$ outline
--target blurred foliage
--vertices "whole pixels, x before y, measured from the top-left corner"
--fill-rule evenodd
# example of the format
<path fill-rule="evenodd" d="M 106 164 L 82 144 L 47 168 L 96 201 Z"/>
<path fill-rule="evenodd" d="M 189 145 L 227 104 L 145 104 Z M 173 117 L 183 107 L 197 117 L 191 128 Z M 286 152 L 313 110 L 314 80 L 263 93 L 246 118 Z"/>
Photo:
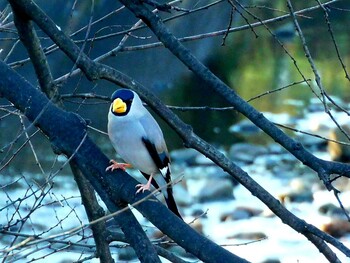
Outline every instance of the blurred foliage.
<path fill-rule="evenodd" d="M 300 39 L 295 30 L 292 21 L 288 20 L 274 24 L 232 33 L 228 37 L 223 46 L 218 46 L 213 50 L 209 52 L 205 64 L 244 99 L 248 100 L 256 96 L 291 84 L 306 79 L 311 79 L 311 87 L 318 92 L 318 89 L 314 82 L 315 78 L 309 63 L 306 58 Z M 350 99 L 348 91 L 349 84 L 338 58 L 333 41 L 330 36 L 324 15 L 321 8 L 298 18 L 311 53 L 321 76 L 324 87 L 330 95 L 339 97 L 347 103 Z M 236 139 L 229 135 L 227 128 L 243 117 L 233 112 L 195 112 L 181 114 L 184 120 L 191 124 L 196 132 L 208 140 L 230 146 Z M 278 113 L 284 112 L 294 115 L 302 114 L 305 110 L 314 95 L 306 84 L 302 83 L 262 97 L 252 101 L 251 104 L 259 110 Z M 187 74 L 177 82 L 175 96 L 170 97 L 169 104 L 173 105 L 222 107 L 227 105 L 193 75 Z M 342 58 L 345 64 L 350 64 L 350 50 L 348 28 L 346 21 L 350 21 L 350 13 L 336 9 L 328 10 L 330 23 Z M 285 1 L 253 1 L 256 5 L 248 10 L 262 20 L 285 13 L 277 10 L 284 10 L 288 13 Z M 292 1 L 296 10 L 304 8 L 310 4 L 305 1 Z M 243 12 L 245 17 L 240 17 L 234 26 L 246 24 L 247 14 Z M 334 5 L 340 8 L 349 8 L 345 2 Z M 291 101 L 299 101 L 302 107 L 296 105 Z M 269 9 L 256 7 L 260 6 L 269 5 Z M 283 47 L 278 43 L 277 39 L 282 43 Z M 251 23 L 258 21 L 251 19 Z M 289 51 L 290 57 L 285 51 Z M 271 34 L 270 29 L 276 37 Z"/>

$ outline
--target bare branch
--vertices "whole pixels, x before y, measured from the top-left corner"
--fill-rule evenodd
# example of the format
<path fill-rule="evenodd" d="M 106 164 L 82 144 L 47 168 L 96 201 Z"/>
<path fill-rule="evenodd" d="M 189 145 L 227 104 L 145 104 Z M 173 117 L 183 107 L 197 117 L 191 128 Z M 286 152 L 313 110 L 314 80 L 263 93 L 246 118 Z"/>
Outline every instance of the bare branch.
<path fill-rule="evenodd" d="M 104 216 L 104 212 L 103 208 L 99 205 L 92 187 L 81 172 L 75 163 L 71 163 L 71 168 L 80 191 L 82 197 L 82 201 L 86 210 L 86 212 L 90 222 Z M 90 226 L 91 227 L 96 245 L 96 257 L 100 258 L 101 262 L 114 262 L 111 255 L 108 245 L 107 238 L 107 233 L 106 226 L 104 220 L 97 223 Z"/>
<path fill-rule="evenodd" d="M 327 11 L 325 6 L 318 0 L 315 1 L 320 5 L 324 13 L 325 19 L 325 21 L 327 25 L 329 34 L 330 34 L 335 49 L 338 57 L 338 59 L 344 71 L 346 79 L 347 78 L 350 82 L 350 77 L 348 72 L 347 71 L 346 66 L 341 57 L 339 49 L 336 41 L 335 38 L 331 24 L 328 14 L 328 11 Z"/>
<path fill-rule="evenodd" d="M 204 154 L 232 176 L 270 208 L 282 221 L 307 238 L 332 262 L 338 262 L 337 255 L 330 250 L 329 244 L 333 245 L 345 255 L 350 256 L 350 250 L 339 241 L 293 215 L 246 173 L 211 145 L 194 134 L 190 126 L 182 122 L 169 108 L 175 110 L 235 110 L 243 114 L 272 138 L 284 147 L 303 163 L 315 171 L 328 189 L 333 191 L 341 207 L 339 192 L 331 184 L 339 177 L 350 177 L 350 166 L 346 164 L 324 161 L 307 151 L 300 143 L 291 139 L 276 126 L 280 125 L 269 121 L 218 79 L 187 50 L 181 45 L 180 40 L 175 38 L 164 25 L 162 20 L 148 9 L 144 2 L 139 0 L 123 1 L 132 12 L 150 27 L 160 40 L 159 45 L 164 45 L 189 68 L 228 102 L 229 107 L 181 107 L 171 106 L 167 107 L 148 90 L 133 79 L 110 67 L 92 60 L 88 57 L 90 50 L 84 47 L 98 38 L 89 38 L 90 29 L 93 23 L 93 4 L 90 10 L 90 17 L 82 47 L 77 47 L 75 42 L 64 34 L 32 1 L 11 0 L 24 15 L 27 20 L 33 20 L 43 32 L 47 34 L 72 61 L 74 66 L 68 75 L 63 76 L 59 81 L 64 81 L 81 70 L 89 80 L 106 80 L 119 86 L 133 89 L 139 93 L 143 100 L 173 128 L 183 140 L 186 146 L 194 148 Z M 245 261 L 231 255 L 194 234 L 190 237 L 179 235 L 185 231 L 192 234 L 190 228 L 174 219 L 150 196 L 146 198 L 134 195 L 133 180 L 121 172 L 117 175 L 103 172 L 108 159 L 96 147 L 86 134 L 87 128 L 96 129 L 88 126 L 77 116 L 58 109 L 43 96 L 34 91 L 31 86 L 0 62 L 0 71 L 5 79 L 0 79 L 0 93 L 15 104 L 34 124 L 19 131 L 21 138 L 30 139 L 29 127 L 39 126 L 55 148 L 69 159 L 56 171 L 52 167 L 48 180 L 62 170 L 71 161 L 88 179 L 106 204 L 115 220 L 120 221 L 123 229 L 133 229 L 134 225 L 138 229 L 132 233 L 125 233 L 127 241 L 136 249 L 141 262 L 146 249 L 140 248 L 139 243 L 146 244 L 151 251 L 151 257 L 157 261 L 156 252 L 161 253 L 149 241 L 131 214 L 127 204 L 137 204 L 136 208 L 161 230 L 167 234 L 179 244 L 202 260 L 209 261 L 204 252 L 197 250 L 198 244 L 202 251 L 210 249 L 222 252 L 225 257 Z M 73 217 L 78 223 L 79 230 L 64 235 L 63 219 L 58 210 L 54 210 L 57 222 L 54 228 L 62 228 L 62 236 L 54 237 L 46 230 L 39 234 L 32 228 L 34 239 L 24 243 L 17 248 L 16 245 L 28 237 L 13 234 L 11 255 L 21 257 L 48 247 L 57 240 L 62 240 L 61 247 L 67 249 L 71 247 L 68 238 L 74 236 L 80 239 L 74 243 L 81 244 L 93 236 L 87 227 L 97 227 L 98 223 L 106 220 L 99 215 L 94 218 L 91 224 L 84 224 L 73 206 L 50 191 L 51 203 L 61 203 L 68 207 L 69 213 L 63 215 Z M 15 200 L 3 189 L 10 202 L 9 206 L 14 212 L 8 213 L 9 226 L 16 225 L 15 219 L 20 217 L 20 231 L 26 225 L 32 224 L 30 217 L 19 209 L 30 196 L 35 196 L 36 202 L 33 208 L 37 209 L 45 206 L 39 193 L 44 192 L 52 186 L 47 181 L 31 184 L 24 179 L 29 187 L 22 198 Z M 89 93 L 78 93 L 78 85 L 73 93 L 63 95 L 64 100 L 79 103 L 78 111 L 82 105 L 94 99 L 99 103 L 108 103 L 109 97 L 94 94 L 97 83 Z M 230 1 L 246 15 L 247 29 L 263 25 L 278 42 L 278 40 L 264 22 L 269 20 L 262 20 L 249 11 L 237 1 Z M 322 97 L 319 97 L 329 112 L 329 117 L 336 121 L 328 108 L 327 102 L 348 114 L 346 110 L 340 107 L 325 91 L 323 87 L 319 85 Z M 26 91 L 18 98 L 12 94 L 6 94 L 9 83 L 14 84 L 14 91 L 21 85 Z M 304 82 L 308 85 L 315 96 L 319 96 L 313 89 L 284 45 L 280 43 L 285 52 L 291 57 Z M 249 101 L 283 90 L 298 83 L 293 83 L 284 87 L 267 91 L 249 99 Z M 88 255 L 82 253 L 79 260 L 83 262 L 99 255 L 99 248 Z M 299 11 L 295 12 L 290 4 L 290 12 L 285 17 L 291 17 L 297 26 Z M 12 109 L 0 107 L 4 114 L 0 120 L 16 113 Z M 124 37 L 126 39 L 143 24 L 140 19 L 136 28 L 132 27 Z M 118 52 L 126 51 L 123 40 L 118 46 Z M 169 221 L 177 230 L 177 234 L 169 229 Z M 250 17 L 260 22 L 249 25 Z M 227 35 L 232 29 L 230 25 L 222 34 Z M 51 238 L 43 239 L 43 233 L 47 233 Z M 311 8 L 323 8 L 319 0 L 318 5 Z M 105 235 L 100 241 L 107 244 Z M 44 257 L 58 250 L 50 250 Z M 318 73 L 316 67 L 314 73 L 316 80 Z M 32 146 L 34 159 L 38 159 Z M 51 167 L 56 166 L 57 156 Z M 85 79 L 82 74 L 79 82 Z M 95 195 L 90 188 L 89 194 Z M 23 248 L 24 254 L 18 253 Z M 157 217 L 161 212 L 162 218 Z M 190 242 L 197 244 L 186 244 Z"/>

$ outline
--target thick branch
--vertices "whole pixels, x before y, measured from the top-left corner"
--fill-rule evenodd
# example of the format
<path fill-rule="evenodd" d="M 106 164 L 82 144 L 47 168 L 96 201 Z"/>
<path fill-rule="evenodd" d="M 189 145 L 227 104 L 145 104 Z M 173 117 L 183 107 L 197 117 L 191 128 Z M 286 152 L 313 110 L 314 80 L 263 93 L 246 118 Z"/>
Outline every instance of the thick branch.
<path fill-rule="evenodd" d="M 15 24 L 19 33 L 20 38 L 26 49 L 33 64 L 41 89 L 47 96 L 47 97 L 53 101 L 58 101 L 54 83 L 46 57 L 41 47 L 39 39 L 36 34 L 31 20 L 29 20 L 25 14 L 15 8 L 13 8 L 15 16 L 14 17 Z M 84 205 L 89 221 L 93 221 L 100 217 L 104 216 L 104 211 L 98 204 L 93 188 L 91 186 L 81 173 L 77 166 L 72 161 L 70 165 L 76 182 L 81 195 L 83 205 Z M 108 242 L 106 240 L 106 230 L 105 223 L 102 221 L 91 226 L 96 246 L 96 253 L 102 262 L 114 262 L 111 255 Z"/>
<path fill-rule="evenodd" d="M 158 254 L 159 255 L 173 263 L 187 263 L 187 261 L 183 260 L 175 255 L 171 252 L 170 252 L 166 249 L 162 248 L 156 241 L 155 246 L 155 248 Z M 125 236 L 122 233 L 118 232 L 114 232 L 110 231 L 108 237 L 108 241 L 112 242 L 113 241 L 126 242 Z"/>
<path fill-rule="evenodd" d="M 243 171 L 213 147 L 193 134 L 189 126 L 185 124 L 175 115 L 169 110 L 152 94 L 143 87 L 131 79 L 117 71 L 106 66 L 87 60 L 83 63 L 91 63 L 81 68 L 86 74 L 90 74 L 84 68 L 95 68 L 96 76 L 109 80 L 121 86 L 131 88 L 137 91 L 142 97 L 160 116 L 166 120 L 169 124 L 185 141 L 188 145 L 198 150 L 204 154 L 233 176 L 270 208 L 275 214 L 281 218 L 283 222 L 289 225 L 298 232 L 302 233 L 310 239 L 317 247 L 321 237 L 338 248 L 345 254 L 350 255 L 350 251 L 340 242 L 311 225 L 307 224 L 291 213 L 287 210 L 274 198 L 264 189 L 253 180 Z M 237 108 L 260 127 L 262 127 L 273 138 L 278 142 L 293 150 L 297 156 L 305 154 L 312 159 L 303 158 L 304 162 L 310 165 L 310 161 L 316 161 L 319 165 L 324 164 L 324 162 L 305 150 L 302 146 L 288 137 L 253 108 L 242 100 L 202 65 L 182 46 L 178 42 L 166 29 L 159 19 L 148 13 L 140 6 L 136 8 L 141 9 L 142 16 L 148 23 L 154 31 L 172 52 L 182 58 L 183 62 L 187 65 L 211 86 L 224 96 Z M 67 48 L 68 38 L 63 41 L 58 37 L 55 31 L 51 32 L 50 30 L 57 30 L 54 26 L 47 27 L 47 24 L 37 19 L 35 21 L 56 43 L 65 52 L 71 57 L 75 55 L 68 52 L 73 48 Z M 322 252 L 331 255 L 335 262 L 337 259 L 335 255 L 327 246 Z M 36 19 L 34 15 L 36 11 L 31 10 L 31 18 Z M 125 5 L 134 5 L 129 1 L 125 1 Z M 284 138 L 288 138 L 286 142 L 282 142 Z M 138 209 L 142 210 L 141 204 Z M 75 45 L 72 41 L 70 45 Z M 150 23 L 147 19 L 151 19 Z M 315 167 L 317 163 L 312 165 Z M 342 167 L 349 167 L 345 165 Z"/>
<path fill-rule="evenodd" d="M 135 187 L 138 182 L 124 172 L 105 173 L 105 168 L 109 165 L 109 160 L 85 134 L 85 122 L 74 114 L 66 112 L 58 108 L 49 101 L 46 96 L 38 91 L 5 64 L 0 62 L 0 85 L 0 96 L 8 99 L 48 136 L 57 149 L 66 155 L 70 156 L 90 182 L 112 213 L 128 203 L 132 204 L 146 197 L 146 193 L 135 195 Z M 145 201 L 139 203 L 136 208 L 156 226 L 189 252 L 206 262 L 247 262 L 224 249 L 197 233 L 159 202 L 155 197 L 152 196 Z M 135 250 L 141 262 L 158 262 L 158 257 L 154 258 L 156 254 L 154 248 L 147 238 L 131 212 L 127 210 L 115 217 L 126 236 L 127 240 Z"/>
<path fill-rule="evenodd" d="M 56 97 L 53 79 L 44 51 L 42 50 L 40 42 L 33 25 L 32 21 L 19 9 L 13 8 L 14 19 L 15 25 L 18 31 L 19 36 L 27 51 L 32 62 L 37 76 L 39 81 L 40 86 L 43 92 L 47 94 L 49 98 L 56 100 Z"/>
<path fill-rule="evenodd" d="M 22 111 L 30 121 L 44 132 L 50 140 L 55 149 L 71 158 L 88 179 L 103 200 L 110 211 L 115 212 L 127 204 L 116 193 L 114 188 L 109 191 L 105 190 L 115 185 L 104 178 L 104 168 L 108 166 L 109 160 L 99 150 L 86 135 L 86 125 L 84 121 L 76 115 L 71 113 L 66 112 L 58 108 L 42 93 L 33 87 L 4 63 L 0 61 L 0 75 L 3 76 L 0 80 L 0 96 L 6 98 L 14 104 L 16 108 Z M 130 210 L 128 210 L 114 217 L 122 229 L 129 243 L 134 249 L 139 258 L 143 262 L 160 262 L 156 252 L 143 230 Z M 109 175 L 115 177 L 114 173 Z M 91 163 L 96 166 L 92 167 Z M 122 182 L 117 183 L 122 184 Z"/>
<path fill-rule="evenodd" d="M 93 188 L 88 181 L 81 172 L 75 163 L 71 162 L 70 165 L 76 182 L 78 186 L 85 209 L 87 215 L 90 222 L 102 217 L 105 215 L 103 208 L 99 205 Z M 114 262 L 109 249 L 109 244 L 107 240 L 107 231 L 105 221 L 100 221 L 95 224 L 91 225 L 91 227 L 96 246 L 96 255 L 100 260 L 102 262 L 110 263 Z"/>
<path fill-rule="evenodd" d="M 324 168 L 319 166 L 325 162 L 319 159 L 306 150 L 302 145 L 285 134 L 269 121 L 259 112 L 252 107 L 242 99 L 232 90 L 228 87 L 193 56 L 190 51 L 183 46 L 169 31 L 164 25 L 158 16 L 155 15 L 142 5 L 141 1 L 122 1 L 137 17 L 142 19 L 150 28 L 170 51 L 175 55 L 196 74 L 202 79 L 207 82 L 208 86 L 212 88 L 238 110 L 269 135 L 277 142 L 283 146 L 302 162 L 320 174 L 324 174 Z M 252 191 L 252 186 L 258 186 L 255 182 L 251 182 L 248 189 L 273 210 L 276 214 L 280 216 L 282 220 L 290 225 L 295 229 L 300 232 L 305 232 L 299 229 L 304 223 L 299 221 L 295 216 L 283 209 L 279 209 L 280 205 L 272 196 L 259 186 L 259 191 Z M 208 154 L 208 147 L 199 147 L 194 136 L 182 138 L 190 138 L 190 145 L 193 146 L 197 144 L 197 149 L 207 156 L 212 154 Z M 227 168 L 229 166 L 228 172 L 237 178 L 237 174 L 244 175 L 243 171 L 228 162 Z M 332 257 L 334 261 L 337 259 L 334 253 L 327 247 L 323 246 L 323 252 L 327 258 Z M 319 237 L 311 237 L 308 233 L 304 233 L 317 247 Z M 219 159 L 213 150 L 214 162 Z M 346 254 L 349 255 L 349 249 L 345 248 Z M 319 236 L 325 236 L 317 231 Z M 287 214 L 291 214 L 292 218 L 288 216 L 286 217 Z M 266 200 L 270 199 L 271 203 Z M 221 159 L 225 159 L 223 155 Z"/>
<path fill-rule="evenodd" d="M 85 61 L 90 59 L 80 50 L 78 46 L 74 45 L 71 45 L 71 40 L 66 37 L 65 35 L 57 26 L 52 20 L 52 19 L 46 16 L 44 12 L 41 11 L 33 1 L 23 1 L 9 0 L 9 2 L 15 9 L 20 10 L 24 14 L 37 23 L 39 20 L 46 24 L 45 28 L 51 32 L 54 32 L 54 38 L 60 39 L 61 43 L 62 41 L 68 50 L 69 48 L 69 53 L 68 57 L 73 61 L 74 61 L 81 67 L 84 72 L 89 72 L 88 76 L 91 77 L 91 80 L 95 79 L 95 75 L 93 69 L 89 68 L 89 64 Z M 79 57 L 79 62 L 74 58 Z"/>
<path fill-rule="evenodd" d="M 264 115 L 256 110 L 236 94 L 234 90 L 231 89 L 217 77 L 206 67 L 195 58 L 190 51 L 181 44 L 170 32 L 161 21 L 159 17 L 155 15 L 142 5 L 142 1 L 125 1 L 121 0 L 136 16 L 144 21 L 166 47 L 191 70 L 208 84 L 208 86 L 216 91 L 221 96 L 255 124 L 274 139 L 277 142 L 283 146 L 305 164 L 311 167 L 316 171 L 318 170 L 319 159 L 310 153 L 299 143 L 290 138 L 264 117 Z"/>

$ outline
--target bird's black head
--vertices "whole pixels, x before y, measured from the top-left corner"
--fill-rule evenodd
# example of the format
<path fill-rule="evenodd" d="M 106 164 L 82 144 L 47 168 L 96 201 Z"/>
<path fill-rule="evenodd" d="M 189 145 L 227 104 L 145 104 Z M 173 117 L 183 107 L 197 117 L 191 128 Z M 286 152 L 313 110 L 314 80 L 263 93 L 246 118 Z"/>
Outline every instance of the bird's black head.
<path fill-rule="evenodd" d="M 123 116 L 127 114 L 130 110 L 131 105 L 134 98 L 134 94 L 131 90 L 125 89 L 119 89 L 113 93 L 111 98 L 112 102 L 111 111 L 114 114 L 118 116 Z"/>

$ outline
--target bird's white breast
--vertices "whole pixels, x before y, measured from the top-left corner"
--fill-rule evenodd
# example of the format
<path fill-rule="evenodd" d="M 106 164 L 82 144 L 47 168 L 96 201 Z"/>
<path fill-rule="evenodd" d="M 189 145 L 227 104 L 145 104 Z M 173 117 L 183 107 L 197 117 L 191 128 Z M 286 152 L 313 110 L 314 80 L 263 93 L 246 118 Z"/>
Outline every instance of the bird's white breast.
<path fill-rule="evenodd" d="M 108 133 L 111 141 L 113 145 L 117 152 L 125 162 L 129 163 L 135 168 L 143 172 L 148 174 L 157 173 L 158 169 L 155 164 L 147 150 L 142 140 L 146 133 L 144 128 L 138 119 L 134 117 L 131 119 L 129 115 L 125 116 L 115 116 L 110 110 L 108 117 Z"/>

